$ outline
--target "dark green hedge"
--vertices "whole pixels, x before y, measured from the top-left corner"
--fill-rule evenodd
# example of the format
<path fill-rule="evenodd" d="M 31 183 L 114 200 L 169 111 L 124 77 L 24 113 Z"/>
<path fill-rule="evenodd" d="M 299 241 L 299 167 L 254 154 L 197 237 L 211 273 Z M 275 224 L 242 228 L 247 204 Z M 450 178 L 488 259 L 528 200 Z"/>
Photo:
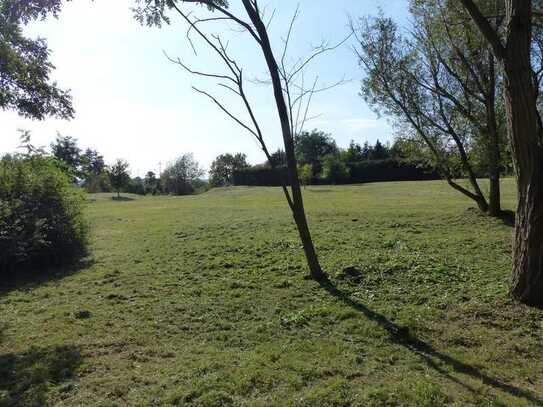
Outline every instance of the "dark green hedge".
<path fill-rule="evenodd" d="M 441 179 L 439 175 L 435 170 L 420 163 L 404 160 L 389 159 L 385 160 L 376 160 L 361 162 L 349 165 L 350 171 L 350 183 L 363 183 L 376 182 L 399 181 L 410 181 L 433 180 Z"/>
<path fill-rule="evenodd" d="M 440 179 L 439 174 L 433 169 L 423 164 L 405 160 L 391 159 L 385 160 L 373 160 L 347 164 L 349 171 L 349 176 L 341 182 L 347 184 L 394 181 L 406 181 L 435 180 Z M 274 171 L 266 166 L 255 166 L 234 173 L 234 185 L 247 186 L 281 186 L 281 177 L 288 179 L 285 167 Z M 324 184 L 338 182 L 321 178 L 313 180 L 313 184 Z"/>
<path fill-rule="evenodd" d="M 233 184 L 240 186 L 281 186 L 282 184 L 281 179 L 288 180 L 286 168 L 281 168 L 274 170 L 266 166 L 255 166 L 233 172 Z"/>

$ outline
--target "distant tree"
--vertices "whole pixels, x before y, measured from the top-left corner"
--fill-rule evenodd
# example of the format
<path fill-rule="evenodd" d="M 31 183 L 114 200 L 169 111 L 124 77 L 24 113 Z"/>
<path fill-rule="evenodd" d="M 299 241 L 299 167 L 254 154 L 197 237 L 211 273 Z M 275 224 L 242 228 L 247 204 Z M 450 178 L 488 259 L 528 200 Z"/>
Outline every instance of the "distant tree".
<path fill-rule="evenodd" d="M 310 164 L 305 164 L 301 166 L 300 165 L 299 170 L 298 169 L 300 181 L 304 187 L 310 184 L 313 178 L 313 170 Z"/>
<path fill-rule="evenodd" d="M 195 184 L 205 173 L 194 158 L 193 154 L 189 153 L 181 156 L 173 163 L 166 168 L 163 173 L 161 179 L 165 192 L 176 195 L 185 195 L 192 194 L 195 190 Z"/>
<path fill-rule="evenodd" d="M 211 186 L 218 187 L 233 185 L 233 175 L 235 171 L 243 170 L 249 166 L 246 159 L 246 154 L 238 153 L 234 155 L 228 153 L 228 154 L 219 155 L 212 163 L 209 174 L 210 176 L 210 182 Z"/>
<path fill-rule="evenodd" d="M 96 176 L 101 174 L 104 170 L 106 166 L 104 160 L 103 156 L 98 153 L 98 151 L 87 148 L 84 153 L 81 157 L 81 161 L 82 171 L 86 176 Z"/>
<path fill-rule="evenodd" d="M 72 178 L 77 182 L 77 179 L 82 177 L 81 168 L 82 161 L 81 150 L 78 146 L 78 140 L 70 136 L 63 136 L 59 133 L 57 133 L 56 141 L 51 144 L 51 151 L 54 157 L 64 164 L 67 171 Z"/>
<path fill-rule="evenodd" d="M 295 151 L 298 162 L 302 165 L 307 164 L 311 165 L 313 170 L 313 175 L 316 176 L 321 173 L 323 166 L 323 161 L 326 156 L 339 154 L 339 150 L 331 135 L 318 130 L 314 130 L 310 132 L 305 131 L 295 137 Z"/>
<path fill-rule="evenodd" d="M 360 144 L 354 142 L 354 140 L 351 140 L 349 146 L 346 150 L 342 152 L 342 160 L 346 163 L 353 163 L 362 161 L 365 159 L 363 155 L 363 150 Z"/>
<path fill-rule="evenodd" d="M 56 84 L 50 80 L 50 74 L 55 69 L 49 59 L 50 52 L 44 39 L 32 39 L 25 37 L 22 26 L 33 20 L 43 19 L 48 15 L 56 16 L 60 9 L 61 0 L 2 0 L 0 6 L 0 109 L 7 110 L 13 110 L 23 117 L 41 120 L 49 116 L 53 116 L 66 119 L 72 118 L 74 114 L 71 97 L 69 92 L 59 89 Z"/>
<path fill-rule="evenodd" d="M 362 159 L 365 160 L 370 160 L 373 154 L 373 147 L 366 141 L 363 146 L 362 151 Z"/>
<path fill-rule="evenodd" d="M 139 177 L 135 177 L 135 178 L 130 179 L 126 188 L 127 192 L 133 194 L 141 195 L 145 195 L 146 191 L 145 192 L 145 187 L 143 179 Z"/>
<path fill-rule="evenodd" d="M 269 160 L 268 159 L 269 166 L 270 164 L 272 168 L 285 167 L 286 165 L 286 155 L 284 151 L 280 149 L 277 150 L 277 151 L 271 154 Z"/>
<path fill-rule="evenodd" d="M 120 198 L 120 191 L 127 187 L 130 181 L 130 176 L 128 172 L 129 164 L 125 161 L 121 159 L 117 159 L 114 165 L 110 167 L 108 172 L 112 188 L 117 192 L 117 197 Z"/>
<path fill-rule="evenodd" d="M 390 158 L 390 153 L 388 147 L 384 145 L 378 140 L 377 140 L 372 150 L 372 151 L 370 159 L 375 160 L 381 160 L 385 159 Z"/>
<path fill-rule="evenodd" d="M 109 175 L 106 168 L 100 174 L 91 176 L 85 179 L 83 186 L 88 193 L 111 192 L 112 188 Z"/>
<path fill-rule="evenodd" d="M 156 195 L 160 190 L 160 181 L 156 176 L 156 175 L 153 171 L 149 171 L 145 176 L 144 181 L 143 181 L 145 189 L 145 193 L 148 194 Z"/>
<path fill-rule="evenodd" d="M 110 189 L 109 179 L 105 170 L 106 167 L 103 156 L 98 153 L 98 151 L 87 148 L 80 158 L 80 174 L 83 179 L 83 185 L 88 192 L 108 192 Z"/>
<path fill-rule="evenodd" d="M 322 178 L 328 182 L 332 184 L 340 184 L 345 182 L 349 180 L 349 172 L 348 168 L 344 162 L 336 155 L 327 155 L 323 160 L 323 165 Z"/>

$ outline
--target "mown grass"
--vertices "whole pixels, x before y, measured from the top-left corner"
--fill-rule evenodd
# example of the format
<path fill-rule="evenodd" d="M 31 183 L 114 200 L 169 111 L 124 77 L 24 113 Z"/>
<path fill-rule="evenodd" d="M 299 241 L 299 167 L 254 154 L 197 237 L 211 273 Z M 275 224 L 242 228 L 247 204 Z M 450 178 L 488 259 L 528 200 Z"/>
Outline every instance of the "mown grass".
<path fill-rule="evenodd" d="M 237 188 L 216 190 L 194 197 L 154 197 L 115 201 L 109 196 L 92 196 L 87 212 L 93 226 L 93 259 L 82 270 L 59 270 L 34 284 L 23 281 L 9 283 L 0 293 L 0 405 L 81 405 L 318 406 L 410 406 L 464 405 L 513 406 L 543 405 L 542 312 L 513 303 L 506 294 L 510 271 L 511 227 L 498 220 L 479 215 L 472 204 L 440 182 L 422 182 L 333 187 L 310 187 L 304 190 L 310 222 L 322 264 L 333 279 L 323 286 L 305 278 L 306 270 L 296 232 L 279 188 Z M 504 181 L 505 206 L 513 208 L 513 182 Z"/>

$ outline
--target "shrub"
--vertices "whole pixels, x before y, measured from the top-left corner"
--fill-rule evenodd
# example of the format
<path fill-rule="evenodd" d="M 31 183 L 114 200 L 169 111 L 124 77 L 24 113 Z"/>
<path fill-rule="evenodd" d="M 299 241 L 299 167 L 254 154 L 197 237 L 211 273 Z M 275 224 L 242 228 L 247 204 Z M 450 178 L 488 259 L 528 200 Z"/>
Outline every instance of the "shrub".
<path fill-rule="evenodd" d="M 135 194 L 140 195 L 145 195 L 146 193 L 145 186 L 142 179 L 138 177 L 135 178 L 130 180 L 126 188 L 125 189 L 127 193 Z"/>
<path fill-rule="evenodd" d="M 339 157 L 331 155 L 324 157 L 322 178 L 331 184 L 341 184 L 349 181 L 349 170 L 344 162 L 341 161 Z"/>
<path fill-rule="evenodd" d="M 109 178 L 109 176 L 106 171 L 102 171 L 99 175 L 90 175 L 85 181 L 83 185 L 87 192 L 90 193 L 111 192 L 112 190 L 111 184 Z"/>
<path fill-rule="evenodd" d="M 60 168 L 55 159 L 39 155 L 30 157 L 26 156 L 5 157 L 0 160 L 0 272 L 12 271 L 15 266 L 40 266 L 59 265 L 73 260 L 86 253 L 88 230 L 88 226 L 83 217 L 82 211 L 85 200 L 84 193 L 72 184 L 70 178 Z"/>

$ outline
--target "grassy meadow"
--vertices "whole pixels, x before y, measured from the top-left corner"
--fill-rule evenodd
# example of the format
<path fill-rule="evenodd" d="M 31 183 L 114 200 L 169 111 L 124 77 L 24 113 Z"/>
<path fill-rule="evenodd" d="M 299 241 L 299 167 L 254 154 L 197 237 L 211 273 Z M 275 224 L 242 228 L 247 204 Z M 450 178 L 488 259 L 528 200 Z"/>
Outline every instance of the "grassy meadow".
<path fill-rule="evenodd" d="M 202 406 L 543 406 L 543 312 L 515 304 L 508 296 L 512 226 L 480 215 L 471 203 L 442 182 L 408 182 L 347 186 L 311 186 L 304 190 L 309 220 L 322 265 L 331 276 L 331 282 L 322 286 L 308 279 L 299 240 L 281 191 L 276 188 L 228 188 L 189 197 L 138 197 L 125 195 L 123 201 L 112 200 L 110 195 L 91 195 L 87 211 L 93 230 L 92 255 L 77 267 L 52 271 L 48 278 L 9 281 L 0 290 L 0 405 L 117 406 L 187 405 Z M 514 195 L 513 180 L 504 180 L 504 206 L 512 210 Z"/>

